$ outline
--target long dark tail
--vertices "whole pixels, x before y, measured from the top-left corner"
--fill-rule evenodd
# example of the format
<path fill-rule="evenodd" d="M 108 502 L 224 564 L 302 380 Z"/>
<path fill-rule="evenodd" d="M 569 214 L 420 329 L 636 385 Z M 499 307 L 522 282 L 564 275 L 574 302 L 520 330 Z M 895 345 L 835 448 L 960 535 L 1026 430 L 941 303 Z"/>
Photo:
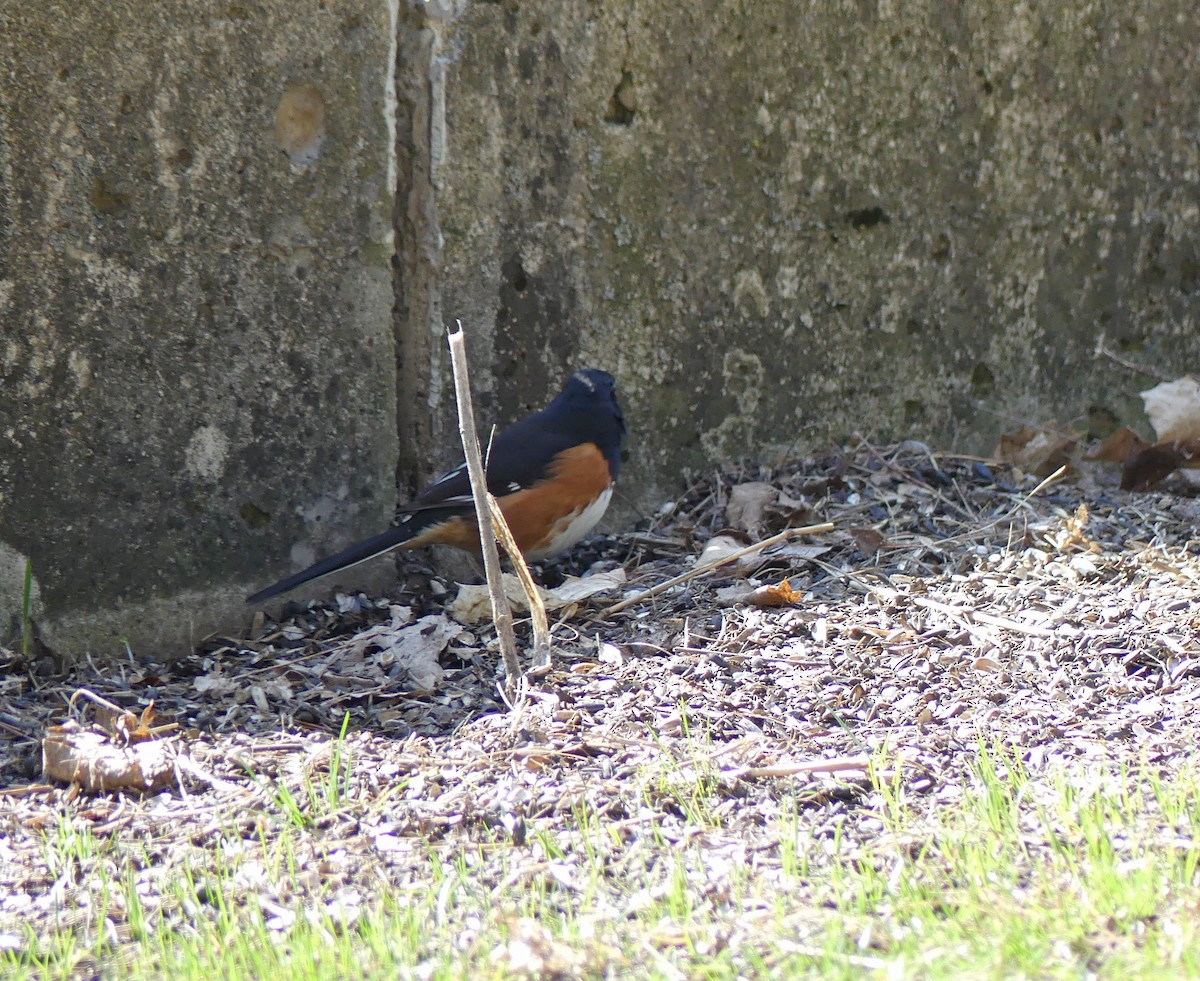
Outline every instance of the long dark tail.
<path fill-rule="evenodd" d="M 246 603 L 253 604 L 288 591 L 306 582 L 331 573 L 345 569 L 385 553 L 413 539 L 413 529 L 405 524 L 390 529 L 353 545 L 248 597 Z"/>

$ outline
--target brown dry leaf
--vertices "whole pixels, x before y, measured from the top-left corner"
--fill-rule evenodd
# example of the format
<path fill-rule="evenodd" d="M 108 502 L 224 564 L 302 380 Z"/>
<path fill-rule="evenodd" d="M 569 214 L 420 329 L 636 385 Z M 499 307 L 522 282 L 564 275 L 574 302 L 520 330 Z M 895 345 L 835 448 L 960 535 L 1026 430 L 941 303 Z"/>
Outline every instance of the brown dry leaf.
<path fill-rule="evenodd" d="M 1073 431 L 1060 432 L 1052 421 L 1039 428 L 1022 426 L 1001 436 L 993 454 L 998 462 L 1012 464 L 1033 472 L 1040 476 L 1047 476 L 1062 467 L 1072 465 L 1078 453 L 1078 434 Z"/>
<path fill-rule="evenodd" d="M 732 527 L 742 529 L 757 537 L 760 533 L 763 516 L 766 508 L 777 499 L 777 490 L 773 485 L 763 482 L 746 482 L 731 488 L 726 509 L 726 521 Z"/>
<path fill-rule="evenodd" d="M 122 713 L 119 717 L 114 718 L 108 728 L 124 744 L 133 744 L 153 739 L 164 733 L 179 728 L 177 723 L 156 724 L 157 718 L 154 701 L 150 700 L 139 716 L 129 712 Z"/>
<path fill-rule="evenodd" d="M 1159 444 L 1200 439 L 1200 383 L 1190 376 L 1184 376 L 1170 382 L 1165 382 L 1139 393 L 1143 400 L 1146 414 L 1152 424 Z"/>
<path fill-rule="evenodd" d="M 111 708 L 104 704 L 98 704 L 91 707 L 90 716 L 92 721 L 110 734 L 120 735 L 124 743 L 128 741 L 127 736 L 137 728 L 139 718 L 131 712 L 121 709 Z"/>
<path fill-rule="evenodd" d="M 1084 460 L 1122 463 L 1123 467 L 1121 482 L 1122 489 L 1141 491 L 1149 490 L 1177 469 L 1200 469 L 1200 438 L 1164 440 L 1156 444 L 1149 444 L 1130 428 L 1123 427 L 1110 435 L 1085 456 Z M 1165 386 L 1158 386 L 1152 393 Z"/>
<path fill-rule="evenodd" d="M 757 588 L 748 596 L 746 601 L 752 605 L 762 607 L 777 607 L 795 604 L 803 598 L 803 594 L 792 587 L 788 578 L 775 585 L 768 585 Z"/>
<path fill-rule="evenodd" d="M 1192 440 L 1161 443 L 1143 449 L 1133 454 L 1126 462 L 1122 472 L 1121 489 L 1142 491 L 1150 489 L 1171 473 L 1180 468 L 1195 469 L 1200 468 L 1200 440 Z"/>
<path fill-rule="evenodd" d="M 1109 462 L 1124 464 L 1132 455 L 1145 449 L 1151 445 L 1144 441 L 1135 431 L 1128 427 L 1122 427 L 1103 440 L 1090 452 L 1083 456 L 1083 460 Z"/>
<path fill-rule="evenodd" d="M 854 539 L 861 555 L 865 558 L 870 558 L 878 551 L 884 541 L 884 536 L 874 528 L 865 527 L 861 528 L 851 528 L 847 530 Z"/>
<path fill-rule="evenodd" d="M 89 793 L 117 790 L 155 791 L 173 783 L 176 778 L 174 746 L 164 740 L 149 740 L 130 745 L 117 745 L 110 734 L 97 727 L 84 727 L 73 720 L 63 725 L 50 727 L 42 742 L 44 775 L 49 779 L 76 784 Z"/>
<path fill-rule="evenodd" d="M 798 527 L 821 523 L 823 517 L 816 509 L 806 504 L 802 504 L 789 509 L 785 514 L 784 525 L 789 528 Z"/>

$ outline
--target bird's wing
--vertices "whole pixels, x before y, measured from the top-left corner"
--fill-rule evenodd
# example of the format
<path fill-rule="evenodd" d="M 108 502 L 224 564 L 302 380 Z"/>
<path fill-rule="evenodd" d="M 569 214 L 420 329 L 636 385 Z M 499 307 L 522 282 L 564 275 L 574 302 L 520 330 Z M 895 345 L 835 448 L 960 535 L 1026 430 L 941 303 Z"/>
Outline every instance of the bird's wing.
<path fill-rule="evenodd" d="M 489 492 L 499 498 L 532 486 L 547 476 L 552 463 L 559 454 L 575 445 L 577 440 L 567 434 L 547 429 L 536 416 L 506 428 L 497 435 L 487 453 L 486 475 Z M 412 502 L 398 508 L 398 514 L 410 514 L 427 509 L 460 506 L 465 510 L 473 509 L 473 498 L 466 464 L 462 463 L 446 473 L 422 490 Z"/>

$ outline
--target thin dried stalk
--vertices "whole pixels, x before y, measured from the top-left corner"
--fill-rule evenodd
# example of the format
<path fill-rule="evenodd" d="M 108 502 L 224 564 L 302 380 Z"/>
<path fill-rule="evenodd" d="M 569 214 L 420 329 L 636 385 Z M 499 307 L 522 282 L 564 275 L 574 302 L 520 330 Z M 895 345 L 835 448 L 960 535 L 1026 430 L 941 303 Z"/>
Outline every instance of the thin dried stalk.
<path fill-rule="evenodd" d="M 448 341 L 453 365 L 459 428 L 474 500 L 476 515 L 497 514 L 491 508 L 478 437 L 474 422 L 474 415 L 465 350 L 465 339 L 460 320 L 457 331 L 448 331 Z M 483 533 L 484 523 L 480 519 L 480 542 L 495 624 L 506 674 L 504 690 L 510 699 L 516 695 L 521 676 L 511 610 L 504 592 L 499 557 L 494 535 Z"/>
<path fill-rule="evenodd" d="M 534 636 L 534 646 L 531 670 L 539 674 L 544 673 L 550 668 L 551 660 L 550 634 L 545 606 L 540 593 L 526 562 L 515 541 L 496 499 L 488 493 L 488 498 L 495 533 L 508 555 L 526 595 L 531 616 Z"/>

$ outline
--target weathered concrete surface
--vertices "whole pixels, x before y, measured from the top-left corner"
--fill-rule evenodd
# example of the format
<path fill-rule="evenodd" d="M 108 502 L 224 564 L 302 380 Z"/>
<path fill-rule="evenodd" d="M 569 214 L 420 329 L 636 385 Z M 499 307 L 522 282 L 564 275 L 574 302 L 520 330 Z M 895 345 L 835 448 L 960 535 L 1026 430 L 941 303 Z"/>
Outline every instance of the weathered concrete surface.
<path fill-rule="evenodd" d="M 1200 61 L 1200 7 L 1161 0 L 1140 4 L 913 3 L 523 0 L 78 1 L 0 3 L 0 627 L 18 605 L 23 561 L 32 558 L 42 622 L 64 649 L 111 647 L 116 635 L 170 649 L 237 620 L 243 592 L 387 520 L 397 448 L 404 490 L 457 454 L 443 325 L 460 317 L 468 328 L 481 417 L 506 421 L 543 402 L 572 366 L 595 363 L 618 374 L 632 427 L 625 516 L 674 490 L 684 469 L 865 432 L 880 439 L 907 434 L 981 450 L 1011 424 L 1055 419 L 1102 428 L 1138 417 L 1138 379 L 1098 350 L 1176 372 L 1200 359 Z"/>
<path fill-rule="evenodd" d="M 386 3 L 327 3 L 320 0 L 23 2 L 0 0 L 0 565 L 0 643 L 11 641 L 25 557 L 33 563 L 43 634 L 63 652 L 119 650 L 122 637 L 140 654 L 176 650 L 244 617 L 244 594 L 321 549 L 381 526 L 394 503 L 395 412 L 391 269 L 394 172 L 391 74 L 395 11 Z"/>
<path fill-rule="evenodd" d="M 608 366 L 624 386 L 633 436 L 627 494 L 645 508 L 687 467 L 865 432 L 880 438 L 909 434 L 986 452 L 997 433 L 1021 421 L 1105 425 L 1137 418 L 1139 379 L 1096 352 L 1102 344 L 1133 360 L 1175 371 L 1200 363 L 1200 153 L 1200 7 L 1163 0 L 1137 5 L 914 2 L 596 3 L 523 0 L 462 5 L 434 31 L 432 106 L 436 217 L 439 228 L 437 321 L 460 317 L 473 328 L 476 362 L 495 367 L 491 400 L 502 417 L 514 416 L 578 361 Z M 444 378 L 444 354 L 420 326 L 402 335 L 418 372 Z M 410 467 L 422 454 L 410 445 L 402 457 Z M 446 392 L 421 391 L 445 406 Z"/>

